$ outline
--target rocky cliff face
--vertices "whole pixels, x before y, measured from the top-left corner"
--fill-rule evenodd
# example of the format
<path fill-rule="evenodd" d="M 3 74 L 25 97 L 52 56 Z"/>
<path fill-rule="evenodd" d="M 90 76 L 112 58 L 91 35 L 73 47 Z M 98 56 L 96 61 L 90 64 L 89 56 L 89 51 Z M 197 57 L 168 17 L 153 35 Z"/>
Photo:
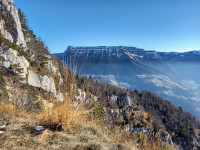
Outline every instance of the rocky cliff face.
<path fill-rule="evenodd" d="M 38 38 L 34 35 L 32 31 L 28 29 L 24 29 L 21 24 L 19 16 L 18 11 L 13 3 L 13 0 L 1 0 L 0 3 L 0 69 L 8 76 L 12 78 L 17 78 L 21 84 L 28 84 L 28 85 L 36 88 L 40 88 L 45 91 L 50 93 L 54 97 L 60 100 L 64 100 L 63 95 L 58 87 L 62 84 L 63 80 L 60 73 L 58 68 L 56 67 L 56 63 L 46 49 L 43 42 Z M 59 83 L 55 83 L 55 78 L 59 79 Z M 9 82 L 11 80 L 5 80 Z M 8 86 L 11 83 L 7 83 Z M 4 78 L 9 78 L 5 76 Z"/>
<path fill-rule="evenodd" d="M 29 65 L 30 65 L 28 61 L 24 56 L 18 54 L 20 53 L 18 52 L 17 51 L 10 48 L 6 49 L 0 51 L 0 56 L 4 57 L 4 61 L 2 61 L 0 62 L 0 66 L 4 67 L 9 70 L 10 66 L 18 65 L 18 66 L 20 69 L 20 71 L 16 69 L 14 69 L 14 72 L 18 74 L 23 78 L 26 78 L 27 72 L 28 74 L 28 69 Z"/>
<path fill-rule="evenodd" d="M 40 76 L 42 75 L 38 74 L 31 70 L 29 70 L 28 79 L 28 84 L 33 86 L 35 87 L 39 87 L 47 91 L 48 92 L 50 92 L 56 94 L 56 91 L 54 81 L 53 79 L 45 75 L 46 76 Z"/>
<path fill-rule="evenodd" d="M 1 32 L 4 37 L 12 42 L 16 43 L 18 45 L 23 45 L 21 46 L 26 47 L 26 43 L 24 39 L 24 37 L 21 26 L 20 21 L 18 16 L 18 12 L 14 4 L 13 5 L 13 0 L 1 0 L 0 3 L 1 13 L 0 24 L 0 28 Z"/>

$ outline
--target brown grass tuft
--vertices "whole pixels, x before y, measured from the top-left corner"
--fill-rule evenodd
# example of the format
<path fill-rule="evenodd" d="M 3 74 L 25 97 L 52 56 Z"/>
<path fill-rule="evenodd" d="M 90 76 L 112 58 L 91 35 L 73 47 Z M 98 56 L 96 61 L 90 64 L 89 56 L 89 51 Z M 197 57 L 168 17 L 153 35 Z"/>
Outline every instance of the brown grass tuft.
<path fill-rule="evenodd" d="M 6 113 L 7 114 L 13 113 L 14 109 L 14 108 L 13 104 L 8 102 L 0 101 L 0 114 Z"/>
<path fill-rule="evenodd" d="M 53 136 L 53 133 L 49 130 L 47 129 L 43 131 L 41 135 L 39 135 L 39 140 L 42 141 L 46 141 L 48 138 Z"/>
<path fill-rule="evenodd" d="M 56 102 L 50 103 L 46 102 L 44 103 L 44 107 L 42 111 L 39 115 L 39 121 L 40 125 L 42 125 L 52 130 L 66 130 L 71 128 L 72 124 L 80 123 L 84 123 L 88 121 L 87 116 L 89 112 L 84 108 L 83 104 L 81 104 L 76 107 L 74 107 L 72 102 L 71 101 L 69 97 L 68 99 L 63 102 Z"/>

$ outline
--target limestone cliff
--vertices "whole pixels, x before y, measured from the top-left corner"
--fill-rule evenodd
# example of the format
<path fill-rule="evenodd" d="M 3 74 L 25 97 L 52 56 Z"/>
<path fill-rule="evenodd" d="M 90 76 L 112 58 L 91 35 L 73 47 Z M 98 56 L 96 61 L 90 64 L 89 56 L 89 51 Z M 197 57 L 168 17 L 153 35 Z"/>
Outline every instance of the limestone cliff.
<path fill-rule="evenodd" d="M 18 45 L 23 45 L 21 46 L 26 47 L 26 43 L 24 39 L 24 35 L 23 35 L 21 26 L 20 21 L 18 16 L 18 12 L 14 4 L 13 5 L 13 0 L 1 0 L 0 3 L 0 10 L 1 14 L 0 23 L 0 28 L 1 32 L 4 36 L 5 38 L 10 40 L 12 42 L 16 43 Z"/>
<path fill-rule="evenodd" d="M 27 24 L 23 21 L 23 27 L 21 21 L 26 20 L 22 14 L 21 9 L 19 13 L 12 0 L 0 0 L 0 70 L 4 72 L 4 78 L 6 79 L 7 85 L 11 85 L 9 77 L 10 78 L 16 81 L 16 77 L 21 86 L 28 84 L 28 85 L 36 88 L 40 88 L 45 91 L 51 94 L 53 97 L 63 101 L 63 95 L 60 91 L 60 88 L 63 82 L 63 80 L 59 71 L 58 67 L 56 67 L 56 62 L 52 58 L 50 54 L 41 39 L 36 37 L 33 33 L 33 31 L 29 29 Z"/>

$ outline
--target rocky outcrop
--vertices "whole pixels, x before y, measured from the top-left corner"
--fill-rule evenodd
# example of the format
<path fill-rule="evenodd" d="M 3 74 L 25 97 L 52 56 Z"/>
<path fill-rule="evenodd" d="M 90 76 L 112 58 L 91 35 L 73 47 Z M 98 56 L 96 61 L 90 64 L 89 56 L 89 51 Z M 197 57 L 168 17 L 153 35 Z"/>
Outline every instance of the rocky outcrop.
<path fill-rule="evenodd" d="M 58 93 L 56 90 L 54 80 L 53 78 L 49 77 L 46 75 L 42 76 L 38 73 L 35 72 L 31 70 L 28 70 L 28 84 L 32 86 L 41 88 L 46 91 L 52 93 L 56 99 L 60 101 L 64 101 L 64 97 L 62 93 L 58 91 Z"/>
<path fill-rule="evenodd" d="M 28 70 L 28 84 L 35 87 L 39 87 L 46 91 L 54 94 L 55 96 L 56 94 L 56 90 L 54 80 L 52 78 L 45 75 L 46 76 L 41 76 L 41 75 L 31 70 Z"/>
<path fill-rule="evenodd" d="M 32 50 L 30 46 L 30 45 L 25 44 L 32 40 L 30 36 L 25 39 L 23 32 L 23 30 L 21 25 L 19 16 L 18 11 L 13 3 L 13 0 L 0 0 L 0 35 L 2 39 L 2 41 L 0 41 L 0 69 L 9 74 L 15 75 L 19 75 L 20 82 L 23 84 L 27 83 L 32 86 L 42 88 L 43 90 L 53 94 L 54 97 L 59 100 L 62 101 L 64 100 L 64 97 L 62 93 L 57 90 L 56 89 L 55 83 L 53 78 L 49 76 L 45 75 L 44 76 L 40 75 L 40 72 L 37 72 L 37 73 L 33 71 L 35 68 L 32 70 L 28 69 L 30 65 L 29 61 L 30 59 L 30 62 L 36 61 L 37 63 L 38 59 L 35 54 L 40 47 L 35 46 Z M 63 80 L 60 73 L 59 74 L 59 70 L 55 65 L 52 59 L 51 55 L 41 51 L 45 57 L 44 57 L 46 65 L 50 72 L 60 78 L 59 83 L 61 86 L 63 82 Z M 30 51 L 30 55 L 32 55 L 28 61 L 23 55 L 19 50 L 24 50 L 25 52 L 28 48 Z M 33 41 L 37 43 L 39 43 L 41 47 L 42 45 L 40 41 Z M 9 40 L 11 42 L 5 42 L 4 43 L 5 39 Z M 16 43 L 19 47 L 17 49 Z M 8 88 L 6 89 L 9 89 L 9 85 Z M 22 49 L 20 48 L 23 47 Z M 46 62 L 47 59 L 47 64 Z M 23 80 L 21 79 L 24 78 Z"/>
<path fill-rule="evenodd" d="M 82 89 L 78 89 L 76 93 L 75 97 L 77 101 L 82 101 L 86 99 L 86 92 L 81 90 Z"/>
<path fill-rule="evenodd" d="M 52 60 L 47 60 L 47 66 L 50 71 L 54 74 L 56 74 L 57 70 L 58 70 L 56 66 L 55 68 L 55 65 L 54 65 Z M 51 58 L 51 57 L 50 56 L 50 58 Z"/>
<path fill-rule="evenodd" d="M 46 57 L 50 60 L 47 60 L 47 64 L 46 65 L 50 72 L 54 74 L 55 75 L 59 76 L 60 77 L 59 81 L 59 85 L 62 85 L 63 84 L 63 80 L 60 73 L 58 69 L 53 63 L 53 61 L 50 55 L 46 55 Z M 60 97 L 61 98 L 62 97 L 62 100 L 63 98 L 63 96 L 61 96 L 61 97 L 59 96 L 57 97 Z"/>
<path fill-rule="evenodd" d="M 130 106 L 134 104 L 134 100 L 128 96 L 120 96 L 112 95 L 110 99 L 110 101 L 117 103 L 118 107 L 121 108 L 126 106 Z"/>
<path fill-rule="evenodd" d="M 14 4 L 13 5 L 13 0 L 1 0 L 0 3 L 0 11 L 1 15 L 0 22 L 0 31 L 1 33 L 4 37 L 12 42 L 16 43 L 18 45 L 23 45 L 21 46 L 26 47 L 26 44 L 22 30 L 20 20 L 18 16 L 18 12 Z M 4 16 L 6 16 L 7 20 L 9 20 L 10 21 L 6 21 Z"/>
<path fill-rule="evenodd" d="M 5 59 L 2 61 L 0 61 L 0 66 L 7 68 L 8 68 L 15 65 L 18 67 L 16 68 L 17 67 L 13 68 L 13 70 L 14 72 L 19 74 L 22 78 L 26 78 L 26 76 L 28 72 L 27 70 L 29 66 L 29 62 L 27 60 L 24 56 L 20 55 L 19 54 L 17 51 L 10 48 L 2 50 L 0 48 L 0 56 L 1 56 Z"/>
<path fill-rule="evenodd" d="M 60 92 L 55 96 L 57 100 L 62 101 L 64 101 L 64 97 L 62 93 Z"/>

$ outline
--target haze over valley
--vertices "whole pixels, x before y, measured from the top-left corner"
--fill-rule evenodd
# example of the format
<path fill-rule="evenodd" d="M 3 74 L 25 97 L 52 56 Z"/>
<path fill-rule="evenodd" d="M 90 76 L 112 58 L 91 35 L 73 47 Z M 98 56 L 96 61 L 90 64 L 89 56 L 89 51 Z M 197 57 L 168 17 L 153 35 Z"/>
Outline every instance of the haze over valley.
<path fill-rule="evenodd" d="M 77 65 L 78 71 L 81 75 L 91 76 L 95 79 L 108 82 L 114 85 L 124 88 L 132 89 L 136 89 L 140 91 L 145 90 L 150 91 L 170 101 L 177 106 L 180 107 L 196 116 L 200 120 L 200 75 L 200 50 L 185 52 L 166 52 L 146 51 L 146 50 L 134 47 L 118 46 L 108 47 L 110 46 L 84 47 L 77 47 L 69 46 L 64 53 L 55 54 L 61 59 L 68 60 L 68 64 L 73 63 Z"/>

